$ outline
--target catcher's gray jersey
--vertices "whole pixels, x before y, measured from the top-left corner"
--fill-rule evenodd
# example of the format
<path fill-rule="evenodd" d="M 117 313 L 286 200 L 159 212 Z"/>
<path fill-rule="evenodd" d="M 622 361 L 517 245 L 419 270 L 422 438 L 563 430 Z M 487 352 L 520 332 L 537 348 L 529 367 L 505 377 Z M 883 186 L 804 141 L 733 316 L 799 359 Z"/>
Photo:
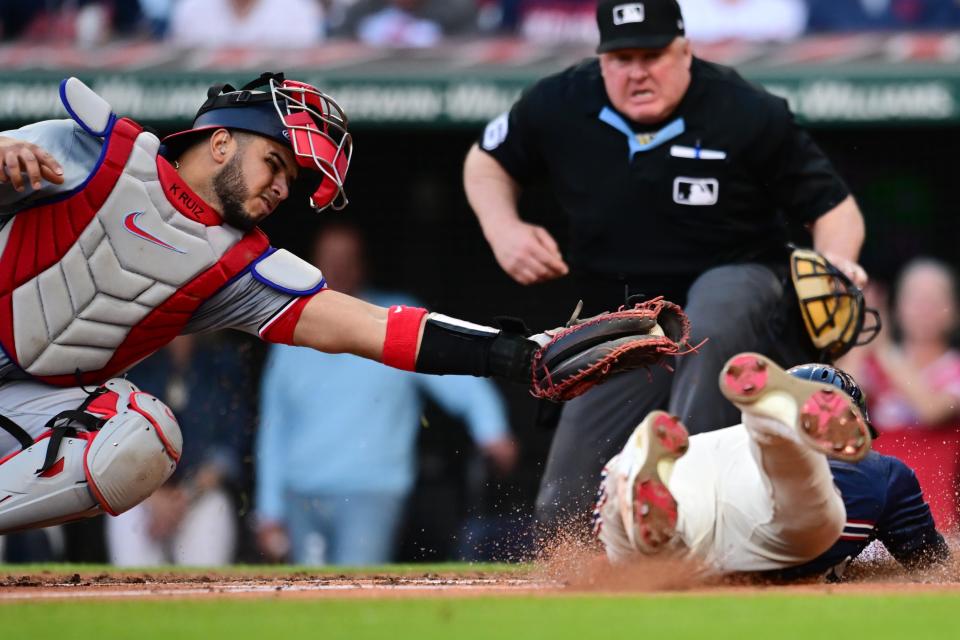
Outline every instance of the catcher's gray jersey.
<path fill-rule="evenodd" d="M 102 140 L 86 132 L 72 120 L 42 121 L 13 131 L 4 131 L 1 135 L 31 142 L 48 151 L 61 165 L 64 171 L 64 184 L 58 185 L 43 181 L 41 188 L 34 191 L 27 182 L 22 192 L 18 192 L 8 183 L 0 184 L 0 216 L 5 217 L 1 226 L 6 226 L 18 212 L 41 200 L 71 191 L 82 185 L 97 165 L 102 146 Z M 250 272 L 244 272 L 221 289 L 199 307 L 185 326 L 183 333 L 195 333 L 231 328 L 257 335 L 262 325 L 290 303 L 294 296 L 270 287 L 256 279 Z M 5 353 L 0 353 L 0 380 L 25 377 Z"/>

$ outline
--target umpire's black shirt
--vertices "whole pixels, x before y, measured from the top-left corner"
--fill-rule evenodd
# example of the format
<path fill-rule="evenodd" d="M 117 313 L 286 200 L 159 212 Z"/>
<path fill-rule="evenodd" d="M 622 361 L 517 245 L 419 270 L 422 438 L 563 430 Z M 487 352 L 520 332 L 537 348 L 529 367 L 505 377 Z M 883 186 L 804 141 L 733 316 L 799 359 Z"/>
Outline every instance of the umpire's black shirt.
<path fill-rule="evenodd" d="M 634 293 L 663 294 L 681 302 L 694 278 L 715 265 L 752 261 L 785 265 L 786 225 L 782 215 L 801 225 L 811 222 L 844 200 L 849 192 L 825 156 L 805 131 L 796 125 L 785 101 L 744 80 L 734 69 L 693 58 L 689 89 L 673 114 L 655 126 L 636 125 L 614 110 L 607 97 L 596 58 L 544 79 L 529 88 L 508 113 L 489 123 L 479 143 L 521 185 L 547 179 L 569 219 L 571 241 L 567 256 L 574 270 L 589 281 L 590 301 L 607 307 L 619 300 L 596 300 L 598 289 L 622 299 L 625 283 Z"/>

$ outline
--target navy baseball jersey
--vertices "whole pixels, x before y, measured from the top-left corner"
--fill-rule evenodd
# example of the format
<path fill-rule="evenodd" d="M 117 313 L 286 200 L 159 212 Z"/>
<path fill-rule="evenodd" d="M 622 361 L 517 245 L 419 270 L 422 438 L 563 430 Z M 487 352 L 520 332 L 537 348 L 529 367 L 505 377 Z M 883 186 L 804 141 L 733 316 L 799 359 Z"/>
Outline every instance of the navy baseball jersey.
<path fill-rule="evenodd" d="M 865 459 L 857 463 L 849 463 L 833 460 L 829 461 L 836 485 L 842 496 L 847 512 L 847 519 L 842 535 L 832 547 L 810 562 L 769 574 L 785 579 L 822 575 L 829 580 L 841 579 L 847 565 L 854 559 L 874 540 L 879 540 L 896 560 L 907 568 L 921 568 L 941 562 L 949 557 L 949 550 L 942 536 L 937 532 L 933 518 L 914 473 L 905 463 L 893 457 L 871 452 Z"/>

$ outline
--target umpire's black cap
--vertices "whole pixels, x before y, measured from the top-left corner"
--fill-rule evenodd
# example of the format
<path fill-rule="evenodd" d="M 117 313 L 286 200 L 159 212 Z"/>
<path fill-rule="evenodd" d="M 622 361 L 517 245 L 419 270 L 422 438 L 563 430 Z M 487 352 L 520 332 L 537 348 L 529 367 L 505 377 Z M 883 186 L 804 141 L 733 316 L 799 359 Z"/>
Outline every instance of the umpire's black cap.
<path fill-rule="evenodd" d="M 684 24 L 680 8 L 676 0 L 646 0 L 639 2 L 625 2 L 621 0 L 599 0 L 597 8 L 597 20 L 600 33 L 600 42 L 596 53 L 603 53 L 615 50 L 635 48 L 646 49 L 658 49 L 666 47 L 677 37 L 685 34 Z"/>

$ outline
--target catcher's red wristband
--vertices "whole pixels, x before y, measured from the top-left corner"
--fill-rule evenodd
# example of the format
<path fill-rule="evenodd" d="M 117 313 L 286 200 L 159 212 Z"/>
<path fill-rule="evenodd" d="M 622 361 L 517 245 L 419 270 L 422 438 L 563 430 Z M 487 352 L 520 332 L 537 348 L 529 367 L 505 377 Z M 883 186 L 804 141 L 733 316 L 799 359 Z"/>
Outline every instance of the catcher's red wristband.
<path fill-rule="evenodd" d="M 395 368 L 410 371 L 415 371 L 418 339 L 423 318 L 427 313 L 427 309 L 396 305 L 389 308 L 386 332 L 382 353 L 382 363 Z"/>

